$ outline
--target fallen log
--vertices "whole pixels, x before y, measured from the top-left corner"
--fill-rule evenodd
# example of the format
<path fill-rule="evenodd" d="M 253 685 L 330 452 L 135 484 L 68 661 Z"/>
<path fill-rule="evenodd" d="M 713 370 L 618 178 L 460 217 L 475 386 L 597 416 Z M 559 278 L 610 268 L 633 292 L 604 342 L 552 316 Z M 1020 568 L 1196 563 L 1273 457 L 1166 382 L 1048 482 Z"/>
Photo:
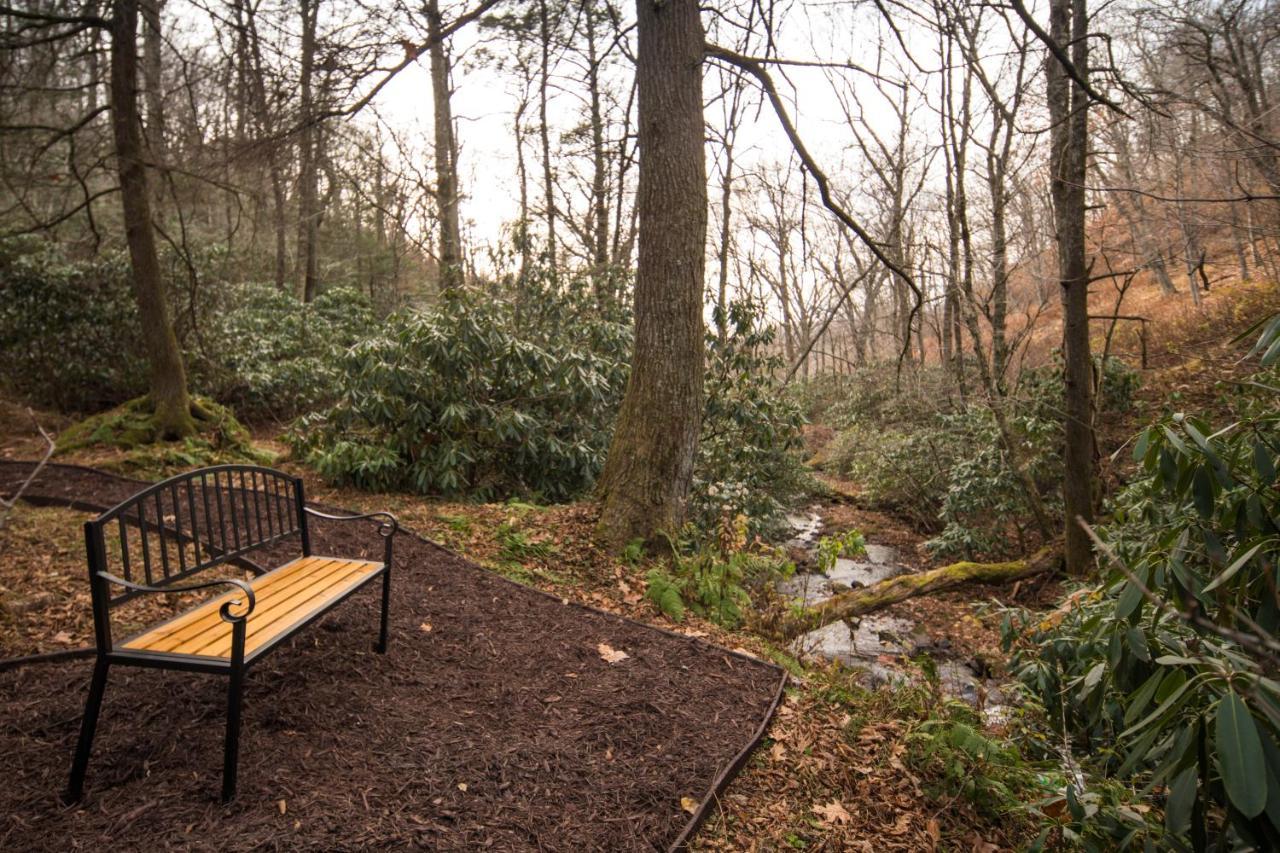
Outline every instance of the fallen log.
<path fill-rule="evenodd" d="M 1013 581 L 1060 568 L 1063 556 L 1061 542 L 1044 547 L 1029 558 L 999 563 L 980 563 L 964 561 L 922 572 L 897 576 L 867 587 L 857 588 L 831 598 L 814 607 L 801 610 L 783 619 L 776 630 L 781 637 L 789 640 L 836 621 L 861 616 L 915 596 L 969 583 L 985 583 Z"/>

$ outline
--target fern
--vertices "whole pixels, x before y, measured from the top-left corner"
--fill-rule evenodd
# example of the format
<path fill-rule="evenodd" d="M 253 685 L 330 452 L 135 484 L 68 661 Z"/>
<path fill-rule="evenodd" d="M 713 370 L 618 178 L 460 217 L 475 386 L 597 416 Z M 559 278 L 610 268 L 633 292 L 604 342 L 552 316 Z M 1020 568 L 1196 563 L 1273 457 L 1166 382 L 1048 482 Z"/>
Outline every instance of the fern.
<path fill-rule="evenodd" d="M 685 614 L 685 607 L 683 597 L 683 583 L 664 571 L 657 568 L 647 573 L 648 587 L 645 594 L 646 598 L 654 603 L 661 612 L 669 618 L 676 622 L 681 622 Z"/>

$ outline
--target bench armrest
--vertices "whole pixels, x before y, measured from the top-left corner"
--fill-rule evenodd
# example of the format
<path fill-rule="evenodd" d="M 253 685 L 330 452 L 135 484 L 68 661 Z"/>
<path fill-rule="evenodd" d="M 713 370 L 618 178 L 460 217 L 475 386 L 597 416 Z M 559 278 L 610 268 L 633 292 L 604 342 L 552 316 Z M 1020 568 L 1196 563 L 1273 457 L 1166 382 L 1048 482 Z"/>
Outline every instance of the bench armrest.
<path fill-rule="evenodd" d="M 248 604 L 243 613 L 233 614 L 229 608 L 242 602 L 233 599 L 223 603 L 219 611 L 221 618 L 230 623 L 243 622 L 254 611 L 256 600 L 252 587 L 243 580 L 229 578 L 217 579 L 189 585 L 156 587 L 132 582 L 106 572 L 97 572 L 98 576 L 109 582 L 140 592 L 164 594 L 186 592 L 215 587 L 221 585 L 230 585 L 238 588 L 246 595 Z"/>
<path fill-rule="evenodd" d="M 306 506 L 303 510 L 309 514 L 324 519 L 338 521 L 348 521 L 372 519 L 377 519 L 379 523 L 378 533 L 386 538 L 399 531 L 399 524 L 395 516 L 388 512 L 382 511 L 353 515 L 336 515 L 322 512 Z"/>

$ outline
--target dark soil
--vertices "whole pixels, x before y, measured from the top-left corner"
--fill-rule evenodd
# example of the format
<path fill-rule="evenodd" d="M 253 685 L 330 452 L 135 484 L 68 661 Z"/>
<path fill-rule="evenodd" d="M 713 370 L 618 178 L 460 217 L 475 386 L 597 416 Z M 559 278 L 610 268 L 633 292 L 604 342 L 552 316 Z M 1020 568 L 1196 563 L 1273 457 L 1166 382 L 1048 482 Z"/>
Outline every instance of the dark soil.
<path fill-rule="evenodd" d="M 712 797 L 712 789 L 767 722 L 784 678 L 777 668 L 719 648 L 545 595 L 498 577 L 421 538 L 402 534 L 396 542 L 390 651 L 383 657 L 371 651 L 377 627 L 376 589 L 364 590 L 256 666 L 247 679 L 238 798 L 230 807 L 218 805 L 226 684 L 218 677 L 117 667 L 111 673 L 83 804 L 68 808 L 60 804 L 92 663 L 85 660 L 27 666 L 0 674 L 0 754 L 8 767 L 0 799 L 0 850 L 211 848 L 220 849 L 648 850 L 669 847 L 689 828 L 691 807 Z M 80 467 L 50 466 L 27 493 L 31 501 L 100 509 L 132 494 L 142 484 Z M 315 521 L 312 533 L 317 553 L 378 558 L 380 543 L 374 524 Z M 0 462 L 0 491 L 9 495 L 31 468 Z M 265 563 L 296 555 L 296 542 L 275 544 Z M 628 655 L 608 664 L 597 647 L 603 643 Z"/>

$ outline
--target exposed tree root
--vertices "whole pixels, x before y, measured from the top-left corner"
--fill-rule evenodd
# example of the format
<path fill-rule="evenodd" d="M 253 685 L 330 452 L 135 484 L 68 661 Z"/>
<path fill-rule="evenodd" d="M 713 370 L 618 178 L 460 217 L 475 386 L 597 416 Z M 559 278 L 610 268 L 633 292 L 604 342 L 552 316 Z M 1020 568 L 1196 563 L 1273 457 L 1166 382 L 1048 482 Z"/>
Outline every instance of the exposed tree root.
<path fill-rule="evenodd" d="M 997 563 L 979 563 L 964 561 L 923 572 L 897 576 L 868 587 L 855 589 L 832 598 L 814 607 L 805 609 L 783 619 L 775 630 L 782 638 L 791 639 L 836 621 L 866 614 L 915 596 L 973 582 L 1005 582 L 1059 569 L 1062 563 L 1062 543 L 1053 543 L 1026 559 Z"/>

